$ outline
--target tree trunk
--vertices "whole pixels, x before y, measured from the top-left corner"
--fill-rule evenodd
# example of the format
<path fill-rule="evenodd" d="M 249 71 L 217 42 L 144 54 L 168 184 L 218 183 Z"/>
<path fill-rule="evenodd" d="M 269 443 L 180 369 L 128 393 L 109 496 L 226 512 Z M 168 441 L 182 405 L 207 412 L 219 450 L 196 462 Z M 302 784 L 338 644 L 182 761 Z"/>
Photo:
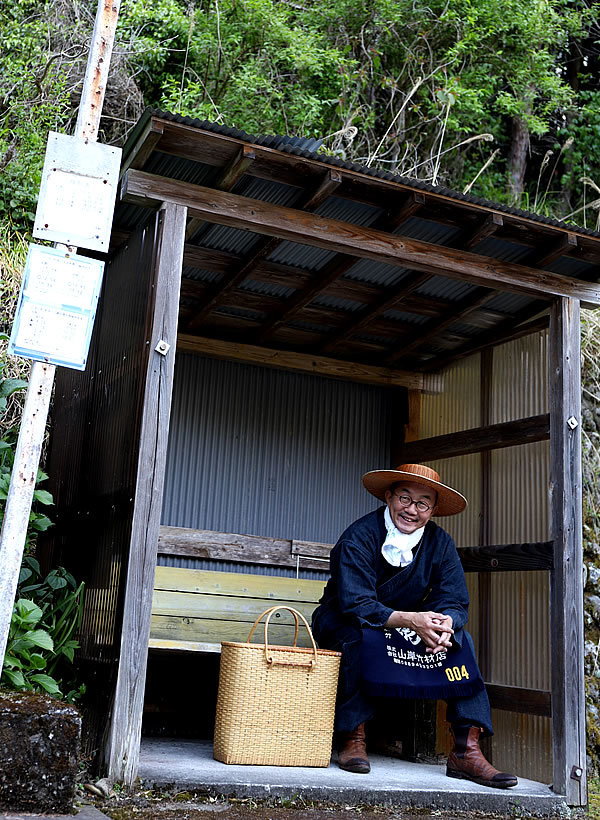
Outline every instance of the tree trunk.
<path fill-rule="evenodd" d="M 509 191 L 511 202 L 517 206 L 520 202 L 521 196 L 523 191 L 524 179 L 527 166 L 527 158 L 530 142 L 529 132 L 525 122 L 519 117 L 514 117 L 512 125 L 512 132 L 511 147 L 509 159 Z"/>

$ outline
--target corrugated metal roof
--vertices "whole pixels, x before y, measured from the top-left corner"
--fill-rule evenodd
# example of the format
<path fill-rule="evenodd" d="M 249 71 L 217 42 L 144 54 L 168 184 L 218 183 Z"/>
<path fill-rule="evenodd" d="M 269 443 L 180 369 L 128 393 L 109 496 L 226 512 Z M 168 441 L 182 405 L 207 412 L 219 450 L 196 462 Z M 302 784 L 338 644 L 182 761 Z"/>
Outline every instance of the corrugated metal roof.
<path fill-rule="evenodd" d="M 446 225 L 427 219 L 416 217 L 412 217 L 407 220 L 398 228 L 393 232 L 411 238 L 430 242 L 443 245 L 451 243 L 452 239 L 460 234 L 461 230 L 455 226 Z"/>
<path fill-rule="evenodd" d="M 416 289 L 415 293 L 452 301 L 459 301 L 466 296 L 472 291 L 474 286 L 464 282 L 448 279 L 438 276 L 433 276 Z"/>
<path fill-rule="evenodd" d="M 366 317 L 357 335 L 348 337 L 336 346 L 336 355 L 353 360 L 358 348 L 361 360 L 375 364 L 394 350 L 393 327 L 387 327 L 384 320 L 397 322 L 399 337 L 406 333 L 406 326 L 432 328 L 437 318 L 443 321 L 453 309 L 460 315 L 461 305 L 479 286 L 460 279 L 448 278 L 442 268 L 411 292 L 414 270 L 365 258 L 351 261 L 351 254 L 323 249 L 300 241 L 276 240 L 266 259 L 253 255 L 265 241 L 259 227 L 251 231 L 205 221 L 188 240 L 189 259 L 184 264 L 183 278 L 211 284 L 215 287 L 184 291 L 185 322 L 195 333 L 204 319 L 210 335 L 253 344 L 263 320 L 277 320 L 276 329 L 267 332 L 267 343 L 316 354 L 327 351 L 327 344 L 356 318 Z M 125 154 L 140 136 L 150 116 L 199 129 L 197 152 L 191 130 L 164 126 L 164 151 L 153 150 L 143 165 L 145 171 L 180 180 L 215 187 L 226 169 L 234 169 L 240 145 L 211 135 L 223 135 L 313 161 L 289 163 L 280 153 L 255 151 L 254 161 L 229 190 L 250 199 L 296 209 L 328 190 L 306 223 L 320 216 L 351 226 L 385 227 L 388 217 L 401 214 L 405 205 L 412 214 L 396 227 L 395 234 L 441 247 L 468 248 L 470 236 L 477 254 L 512 263 L 534 264 L 548 249 L 560 252 L 562 235 L 553 238 L 527 224 L 506 220 L 496 234 L 476 242 L 487 214 L 454 206 L 447 197 L 526 217 L 533 221 L 556 226 L 557 222 L 457 193 L 314 153 L 315 141 L 270 136 L 255 137 L 233 129 L 149 109 L 131 135 Z M 526 295 L 500 291 L 481 309 L 489 311 L 472 319 L 469 313 L 432 337 L 428 332 L 419 346 L 417 332 L 413 330 L 409 362 L 416 367 L 439 356 L 441 364 L 447 363 L 449 353 L 463 348 L 466 342 L 488 332 L 517 313 L 521 322 L 540 308 L 537 294 Z M 573 258 L 559 257 L 550 268 L 567 276 L 595 278 L 598 269 L 584 259 L 594 259 L 594 243 L 580 238 L 580 248 L 564 247 L 576 254 Z M 392 180 L 413 188 L 444 196 L 412 201 L 400 189 L 387 198 L 364 177 Z M 149 210 L 121 202 L 115 215 L 119 230 L 126 230 L 148 217 Z M 311 163 L 315 162 L 360 172 L 364 180 L 346 174 L 338 181 Z M 231 255 L 214 260 L 215 270 L 211 271 L 210 250 Z M 246 271 L 247 279 L 231 281 L 240 268 Z M 403 284 L 410 289 L 405 310 L 402 301 Z M 194 258 L 194 245 L 204 251 L 196 255 L 198 267 L 187 264 Z M 485 285 L 494 291 L 494 280 L 485 280 Z M 264 295 L 264 311 L 258 296 Z M 310 271 L 311 279 L 299 272 Z"/>
<path fill-rule="evenodd" d="M 209 248 L 226 251 L 237 255 L 241 255 L 249 253 L 253 247 L 261 241 L 261 235 L 257 233 L 252 232 L 215 224 L 208 226 L 202 240 L 202 245 Z"/>
<path fill-rule="evenodd" d="M 399 310 L 388 310 L 383 315 L 384 318 L 399 322 L 400 323 L 406 323 L 418 325 L 426 323 L 428 321 L 428 317 L 423 316 Z"/>
<path fill-rule="evenodd" d="M 188 266 L 184 266 L 182 270 L 182 275 L 184 279 L 188 279 L 196 281 L 214 282 L 221 278 L 221 276 L 218 272 L 206 270 Z"/>
<path fill-rule="evenodd" d="M 308 270 L 319 270 L 323 267 L 337 255 L 333 252 L 320 249 L 310 245 L 305 245 L 289 241 L 283 241 L 273 252 L 270 256 L 269 259 L 280 264 L 286 264 L 304 268 Z"/>
<path fill-rule="evenodd" d="M 333 196 L 331 196 L 314 212 L 318 215 L 326 218 L 330 218 L 358 225 L 370 226 L 384 213 L 384 209 L 374 207 Z"/>
<path fill-rule="evenodd" d="M 239 285 L 239 290 L 244 291 L 248 291 L 252 293 L 263 294 L 269 296 L 280 297 L 284 299 L 289 297 L 296 292 L 295 289 L 281 285 L 269 284 L 250 279 L 248 279 Z"/>
<path fill-rule="evenodd" d="M 346 272 L 342 278 L 379 285 L 383 287 L 389 287 L 394 286 L 401 282 L 410 271 L 406 269 L 372 261 L 367 259 L 360 259 L 352 268 Z"/>
<path fill-rule="evenodd" d="M 294 138 L 271 135 L 253 136 L 241 130 L 195 118 L 185 117 L 158 109 L 149 108 L 145 111 L 137 125 L 132 131 L 124 149 L 125 158 L 137 140 L 149 119 L 154 117 L 234 138 L 244 142 L 277 149 L 290 154 L 319 161 L 327 166 L 355 171 L 376 178 L 398 182 L 414 189 L 443 195 L 459 201 L 490 208 L 496 211 L 521 217 L 550 226 L 565 227 L 565 224 L 555 219 L 484 199 L 470 194 L 465 194 L 440 186 L 434 186 L 423 181 L 396 175 L 386 171 L 370 167 L 365 167 L 349 161 L 301 148 L 302 142 Z M 577 231 L 586 235 L 600 237 L 599 233 L 590 229 L 578 226 Z"/>
<path fill-rule="evenodd" d="M 311 303 L 319 306 L 342 310 L 351 313 L 364 309 L 364 305 L 362 303 L 351 300 L 329 295 L 325 293 L 320 293 Z"/>

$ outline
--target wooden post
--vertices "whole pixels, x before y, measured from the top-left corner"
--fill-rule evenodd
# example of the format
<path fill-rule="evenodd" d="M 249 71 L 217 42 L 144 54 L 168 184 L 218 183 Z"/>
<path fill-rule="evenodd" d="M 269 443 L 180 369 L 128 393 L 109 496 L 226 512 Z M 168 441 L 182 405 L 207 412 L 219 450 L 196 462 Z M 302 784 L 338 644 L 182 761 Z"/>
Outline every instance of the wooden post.
<path fill-rule="evenodd" d="M 405 426 L 404 442 L 415 441 L 419 439 L 420 433 L 421 409 L 421 402 L 422 396 L 421 391 L 413 389 L 408 389 L 408 422 Z"/>
<path fill-rule="evenodd" d="M 46 363 L 33 362 L 8 495 L 0 541 L 0 564 L 2 571 L 0 578 L 0 674 L 2 669 L 25 542 L 37 472 L 56 368 Z M 109 3 L 99 0 L 75 131 L 75 136 L 94 142 L 97 137 L 121 0 L 113 0 Z"/>
<path fill-rule="evenodd" d="M 551 535 L 554 545 L 554 568 L 551 574 L 550 607 L 550 631 L 552 667 L 553 787 L 555 792 L 566 795 L 568 805 L 585 805 L 587 801 L 586 774 L 585 704 L 582 551 L 581 396 L 580 371 L 580 303 L 572 298 L 559 298 L 554 301 L 551 311 L 549 339 L 551 463 Z"/>
<path fill-rule="evenodd" d="M 150 354 L 144 394 L 135 497 L 124 605 L 118 677 L 105 757 L 110 778 L 131 785 L 137 776 L 153 592 L 167 447 L 176 345 L 180 285 L 187 212 L 185 207 L 167 204 L 164 209 L 155 283 L 155 302 L 150 345 Z"/>
<path fill-rule="evenodd" d="M 3 665 L 27 529 L 51 394 L 55 365 L 36 363 L 37 367 L 32 368 L 16 452 L 0 542 L 0 607 L 0 673 Z"/>
<path fill-rule="evenodd" d="M 491 626 L 490 619 L 492 584 L 490 572 L 479 572 L 478 577 L 478 615 L 479 623 L 478 662 L 484 682 L 491 679 Z M 487 450 L 480 453 L 481 487 L 479 533 L 478 541 L 480 546 L 488 546 L 491 542 L 490 536 L 491 528 L 490 514 L 491 480 L 491 451 Z M 493 378 L 493 349 L 487 349 L 480 353 L 480 423 L 482 427 L 489 427 L 491 423 L 491 405 Z M 491 736 L 481 741 L 482 749 L 489 762 L 493 763 L 493 745 Z"/>

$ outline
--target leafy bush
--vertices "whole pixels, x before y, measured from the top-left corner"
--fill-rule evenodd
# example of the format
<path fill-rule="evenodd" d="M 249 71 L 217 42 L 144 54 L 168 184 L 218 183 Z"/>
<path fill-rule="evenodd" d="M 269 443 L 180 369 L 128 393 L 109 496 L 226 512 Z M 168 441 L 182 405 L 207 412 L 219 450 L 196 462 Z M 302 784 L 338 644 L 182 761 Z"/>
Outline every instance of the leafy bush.
<path fill-rule="evenodd" d="M 62 568 L 53 570 L 42 578 L 39 564 L 35 558 L 27 555 L 21 569 L 17 591 L 17 598 L 10 627 L 1 682 L 12 688 L 46 692 L 54 696 L 73 700 L 83 694 L 84 686 L 64 692 L 64 687 L 60 676 L 65 668 L 65 660 L 72 664 L 75 650 L 79 646 L 74 637 L 81 621 L 84 583 L 77 585 L 72 575 Z"/>
<path fill-rule="evenodd" d="M 77 585 L 74 578 L 63 568 L 54 569 L 43 578 L 38 561 L 31 554 L 37 533 L 47 530 L 52 524 L 49 518 L 37 508 L 41 505 L 45 507 L 53 504 L 51 493 L 36 486 L 48 478 L 42 470 L 38 470 L 32 508 L 30 512 L 25 545 L 25 558 L 21 568 L 0 683 L 12 688 L 44 692 L 71 700 L 83 694 L 83 687 L 72 688 L 65 693 L 61 677 L 66 662 L 72 663 L 78 643 L 74 638 L 81 619 L 84 584 Z M 0 527 L 3 520 L 15 455 L 18 430 L 13 426 L 0 436 Z M 2 378 L 5 364 L 0 361 L 0 416 L 5 411 L 8 397 L 26 388 L 28 382 L 18 378 Z"/>

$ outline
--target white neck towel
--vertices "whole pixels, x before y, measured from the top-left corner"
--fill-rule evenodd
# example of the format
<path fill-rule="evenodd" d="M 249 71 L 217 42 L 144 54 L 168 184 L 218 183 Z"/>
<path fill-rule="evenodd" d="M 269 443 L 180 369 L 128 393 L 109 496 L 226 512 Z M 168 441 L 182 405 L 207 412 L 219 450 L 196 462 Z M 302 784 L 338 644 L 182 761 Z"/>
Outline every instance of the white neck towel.
<path fill-rule="evenodd" d="M 384 520 L 387 532 L 386 538 L 382 546 L 381 551 L 384 558 L 389 564 L 396 567 L 401 566 L 405 566 L 412 562 L 413 558 L 412 550 L 420 541 L 425 527 L 422 527 L 409 534 L 402 533 L 396 527 L 393 522 L 388 508 L 386 508 L 384 515 Z"/>

